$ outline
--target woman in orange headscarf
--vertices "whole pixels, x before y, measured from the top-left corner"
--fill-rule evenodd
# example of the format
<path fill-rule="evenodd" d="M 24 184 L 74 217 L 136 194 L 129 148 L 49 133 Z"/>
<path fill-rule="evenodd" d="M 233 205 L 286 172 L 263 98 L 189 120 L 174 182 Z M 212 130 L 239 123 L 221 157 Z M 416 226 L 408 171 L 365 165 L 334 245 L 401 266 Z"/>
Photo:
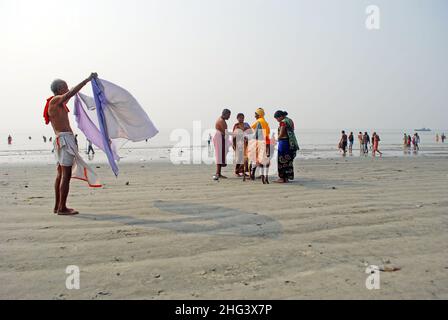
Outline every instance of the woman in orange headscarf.
<path fill-rule="evenodd" d="M 255 180 L 255 172 L 258 166 L 261 168 L 261 176 L 263 184 L 269 184 L 268 173 L 269 175 L 270 153 L 270 128 L 264 117 L 265 117 L 265 112 L 262 108 L 258 108 L 255 113 L 256 122 L 252 126 L 254 133 L 254 139 L 252 139 L 251 144 L 249 148 L 249 157 L 251 164 L 251 168 L 250 172 L 252 180 Z"/>

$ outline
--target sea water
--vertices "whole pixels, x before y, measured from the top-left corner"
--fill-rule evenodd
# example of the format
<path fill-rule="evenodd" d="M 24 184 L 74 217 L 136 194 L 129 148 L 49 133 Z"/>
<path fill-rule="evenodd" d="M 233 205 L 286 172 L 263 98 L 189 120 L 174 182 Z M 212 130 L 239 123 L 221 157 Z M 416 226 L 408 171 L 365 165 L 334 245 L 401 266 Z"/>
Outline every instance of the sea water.
<path fill-rule="evenodd" d="M 120 162 L 124 163 L 147 162 L 170 162 L 173 155 L 181 155 L 186 152 L 192 154 L 192 151 L 208 153 L 213 158 L 213 142 L 210 150 L 206 140 L 201 141 L 200 145 L 179 146 L 179 141 L 170 141 L 170 134 L 173 130 L 163 129 L 155 138 L 145 142 L 134 143 L 128 142 L 119 148 Z M 1 134 L 0 139 L 0 164 L 40 163 L 52 164 L 56 161 L 52 152 L 53 145 L 49 140 L 50 136 L 47 136 L 47 143 L 43 139 L 43 133 L 33 133 L 27 134 L 19 133 L 15 134 L 11 133 L 13 140 L 12 146 L 7 144 L 7 134 Z M 419 152 L 403 153 L 403 136 L 405 132 L 412 136 L 415 131 L 410 129 L 376 131 L 381 138 L 380 150 L 384 153 L 383 157 L 418 156 L 441 156 L 448 155 L 448 141 L 444 144 L 436 142 L 435 134 L 448 133 L 448 130 L 443 130 L 419 133 L 421 139 Z M 341 134 L 340 130 L 300 130 L 296 132 L 301 150 L 298 154 L 298 159 L 338 158 L 342 156 L 338 146 Z M 95 148 L 96 152 L 94 157 L 89 157 L 85 154 L 88 144 L 82 133 L 78 133 L 78 142 L 81 155 L 91 163 L 106 163 L 107 160 L 103 152 Z M 354 132 L 355 140 L 352 157 L 361 157 L 359 145 L 357 137 L 360 130 L 349 130 L 345 132 Z M 229 152 L 229 163 L 233 157 L 232 152 Z M 368 130 L 370 137 L 374 131 Z"/>

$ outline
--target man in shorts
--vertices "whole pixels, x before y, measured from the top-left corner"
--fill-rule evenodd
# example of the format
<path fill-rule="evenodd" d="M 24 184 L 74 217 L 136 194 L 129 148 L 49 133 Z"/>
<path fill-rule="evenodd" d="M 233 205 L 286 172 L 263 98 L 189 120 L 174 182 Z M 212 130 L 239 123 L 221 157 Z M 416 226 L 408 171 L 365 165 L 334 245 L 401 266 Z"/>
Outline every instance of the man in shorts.
<path fill-rule="evenodd" d="M 57 175 L 55 183 L 55 200 L 54 213 L 60 215 L 75 215 L 79 213 L 76 210 L 67 208 L 66 203 L 69 192 L 70 180 L 72 177 L 72 168 L 75 162 L 75 158 L 78 153 L 78 149 L 76 140 L 69 122 L 67 103 L 74 96 L 88 83 L 93 79 L 97 77 L 97 73 L 92 73 L 89 77 L 75 87 L 69 90 L 66 82 L 59 79 L 52 82 L 51 89 L 55 96 L 48 99 L 44 112 L 44 117 L 47 124 L 51 123 L 56 137 L 54 141 L 56 159 L 58 164 L 57 171 Z"/>

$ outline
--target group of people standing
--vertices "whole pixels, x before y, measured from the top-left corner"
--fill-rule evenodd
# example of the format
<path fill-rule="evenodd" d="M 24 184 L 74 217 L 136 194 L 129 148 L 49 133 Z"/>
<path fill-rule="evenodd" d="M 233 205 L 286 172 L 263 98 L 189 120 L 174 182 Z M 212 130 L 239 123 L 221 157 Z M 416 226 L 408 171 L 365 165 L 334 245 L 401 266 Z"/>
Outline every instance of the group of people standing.
<path fill-rule="evenodd" d="M 360 148 L 360 153 L 363 155 L 367 155 L 369 152 L 369 144 L 371 148 L 373 157 L 374 155 L 375 157 L 377 153 L 381 155 L 383 154 L 379 149 L 379 144 L 381 140 L 379 135 L 375 131 L 371 138 L 367 131 L 366 133 L 359 132 L 358 136 L 358 140 Z M 352 132 L 347 136 L 346 132 L 342 130 L 342 135 L 338 145 L 339 150 L 346 156 L 348 148 L 349 155 L 353 153 L 354 139 L 355 141 L 354 133 Z"/>
<path fill-rule="evenodd" d="M 12 145 L 13 139 L 11 135 L 8 135 L 7 140 L 8 145 Z M 42 136 L 43 142 L 46 143 L 47 143 L 47 138 L 46 136 Z M 48 140 L 50 141 L 48 142 L 52 142 L 52 137 L 51 136 Z M 32 140 L 32 137 L 30 136 L 27 138 L 30 140 Z"/>
<path fill-rule="evenodd" d="M 379 150 L 379 145 L 381 140 L 380 135 L 375 132 L 374 131 L 371 138 L 368 133 L 368 132 L 363 133 L 359 131 L 358 138 L 358 139 L 360 143 L 360 150 L 361 154 L 367 155 L 369 152 L 369 144 L 372 151 L 372 156 L 376 156 L 377 153 L 381 155 L 382 157 L 383 153 Z"/>
<path fill-rule="evenodd" d="M 226 121 L 230 119 L 231 115 L 231 111 L 227 109 L 223 111 L 221 116 L 216 123 L 216 133 L 213 139 L 217 166 L 217 170 L 213 180 L 226 179 L 222 174 L 222 168 L 227 166 L 227 154 L 231 144 L 235 154 L 235 175 L 243 178 L 243 182 L 248 178 L 252 180 L 256 179 L 256 170 L 260 169 L 261 179 L 264 184 L 269 184 L 269 169 L 271 161 L 271 157 L 274 153 L 275 147 L 278 143 L 278 171 L 279 179 L 275 182 L 282 183 L 287 183 L 294 180 L 294 160 L 299 150 L 299 147 L 295 133 L 295 123 L 288 117 L 288 113 L 280 110 L 275 113 L 274 118 L 279 122 L 277 141 L 273 134 L 271 138 L 271 130 L 269 125 L 265 118 L 265 113 L 264 109 L 260 108 L 255 111 L 255 122 L 251 125 L 245 121 L 245 114 L 239 113 L 236 118 L 237 122 L 230 133 Z"/>
<path fill-rule="evenodd" d="M 442 133 L 440 137 L 438 133 L 436 135 L 436 142 L 439 143 L 440 139 L 442 143 L 445 143 L 446 137 L 445 133 Z"/>
<path fill-rule="evenodd" d="M 403 143 L 403 147 L 405 152 L 410 152 L 411 149 L 413 149 L 415 153 L 416 152 L 420 150 L 419 146 L 421 140 L 419 134 L 417 133 L 414 134 L 412 138 L 410 135 L 404 134 Z"/>
<path fill-rule="evenodd" d="M 46 143 L 47 143 L 47 139 L 50 143 L 53 141 L 51 136 L 50 138 L 49 136 L 48 140 L 46 136 L 41 137 L 43 138 L 43 142 Z"/>

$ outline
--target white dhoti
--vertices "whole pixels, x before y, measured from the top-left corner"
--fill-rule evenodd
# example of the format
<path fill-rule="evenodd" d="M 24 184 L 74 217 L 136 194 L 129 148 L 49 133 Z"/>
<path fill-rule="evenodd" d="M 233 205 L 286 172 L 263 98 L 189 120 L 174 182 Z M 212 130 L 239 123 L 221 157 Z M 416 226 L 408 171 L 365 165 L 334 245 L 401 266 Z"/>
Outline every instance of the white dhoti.
<path fill-rule="evenodd" d="M 79 154 L 77 145 L 75 137 L 72 132 L 64 132 L 66 133 L 61 133 L 55 138 L 54 143 L 55 156 L 57 161 L 58 165 L 65 167 L 72 167 L 72 178 L 82 180 L 88 183 L 90 187 L 103 187 L 99 182 L 98 178 L 94 172 L 84 161 Z"/>
<path fill-rule="evenodd" d="M 231 146 L 231 140 L 227 137 L 229 136 L 223 135 L 220 131 L 216 131 L 216 133 L 214 137 L 213 138 L 214 147 L 215 151 L 216 164 L 218 164 L 224 167 L 228 166 L 227 165 L 227 155 Z"/>

